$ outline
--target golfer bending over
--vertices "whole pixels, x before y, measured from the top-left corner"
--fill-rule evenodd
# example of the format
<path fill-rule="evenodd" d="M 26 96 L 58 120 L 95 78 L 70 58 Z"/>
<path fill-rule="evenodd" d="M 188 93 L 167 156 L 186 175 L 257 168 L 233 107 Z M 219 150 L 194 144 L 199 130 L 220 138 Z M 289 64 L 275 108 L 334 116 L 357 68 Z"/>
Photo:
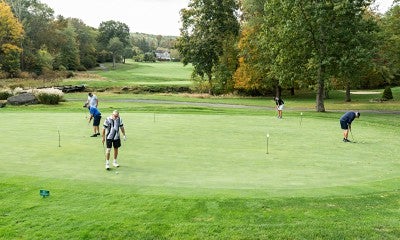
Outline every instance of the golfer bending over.
<path fill-rule="evenodd" d="M 117 161 L 118 153 L 118 149 L 121 145 L 121 143 L 119 131 L 121 130 L 125 142 L 126 138 L 126 137 L 124 128 L 122 120 L 119 116 L 119 112 L 116 110 L 114 110 L 111 116 L 106 119 L 103 125 L 102 138 L 102 140 L 103 146 L 106 139 L 106 161 L 105 166 L 106 170 L 110 170 L 110 164 L 109 162 L 111 149 L 113 146 L 114 150 L 114 155 L 113 166 L 115 167 L 119 167 L 119 165 Z"/>
<path fill-rule="evenodd" d="M 89 106 L 88 108 L 90 113 L 90 117 L 88 121 L 89 124 L 93 118 L 93 128 L 94 134 L 90 136 L 92 137 L 96 137 L 100 135 L 99 128 L 100 123 L 101 119 L 101 112 L 95 107 L 91 107 Z"/>
<path fill-rule="evenodd" d="M 359 112 L 355 112 L 349 111 L 351 112 L 346 112 L 340 119 L 340 124 L 343 131 L 343 137 L 344 135 L 343 142 L 350 142 L 350 140 L 348 140 L 348 134 L 350 130 L 351 132 L 351 126 L 352 122 L 356 117 L 358 118 L 360 117 L 360 113 Z"/>
<path fill-rule="evenodd" d="M 275 97 L 274 99 L 276 104 L 276 108 L 278 112 L 278 118 L 282 119 L 282 113 L 284 106 L 284 101 L 279 97 Z"/>

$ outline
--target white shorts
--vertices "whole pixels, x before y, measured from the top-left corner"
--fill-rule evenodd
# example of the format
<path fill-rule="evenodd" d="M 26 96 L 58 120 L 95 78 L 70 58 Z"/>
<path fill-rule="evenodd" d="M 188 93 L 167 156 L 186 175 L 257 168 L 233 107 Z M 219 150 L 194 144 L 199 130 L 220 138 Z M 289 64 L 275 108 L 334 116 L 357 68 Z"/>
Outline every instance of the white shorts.
<path fill-rule="evenodd" d="M 277 110 L 283 110 L 284 106 L 283 103 L 281 106 L 280 104 L 277 108 Z"/>

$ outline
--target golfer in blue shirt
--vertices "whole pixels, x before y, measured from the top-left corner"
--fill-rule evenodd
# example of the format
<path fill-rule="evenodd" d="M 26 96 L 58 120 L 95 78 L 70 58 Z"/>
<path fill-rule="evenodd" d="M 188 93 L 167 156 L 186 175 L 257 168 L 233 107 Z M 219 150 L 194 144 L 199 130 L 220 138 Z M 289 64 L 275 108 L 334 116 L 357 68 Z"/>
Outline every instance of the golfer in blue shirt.
<path fill-rule="evenodd" d="M 90 117 L 88 121 L 89 124 L 93 118 L 93 128 L 94 134 L 90 136 L 92 137 L 98 137 L 96 136 L 100 135 L 99 130 L 99 126 L 101 118 L 101 113 L 96 107 L 90 106 L 88 108 L 90 113 Z"/>
<path fill-rule="evenodd" d="M 354 119 L 360 117 L 360 113 L 359 112 L 355 112 L 351 111 L 350 112 L 346 112 L 340 119 L 340 124 L 343 131 L 343 137 L 344 135 L 343 142 L 350 142 L 350 140 L 348 140 L 348 134 L 350 130 L 351 132 L 351 125 Z"/>

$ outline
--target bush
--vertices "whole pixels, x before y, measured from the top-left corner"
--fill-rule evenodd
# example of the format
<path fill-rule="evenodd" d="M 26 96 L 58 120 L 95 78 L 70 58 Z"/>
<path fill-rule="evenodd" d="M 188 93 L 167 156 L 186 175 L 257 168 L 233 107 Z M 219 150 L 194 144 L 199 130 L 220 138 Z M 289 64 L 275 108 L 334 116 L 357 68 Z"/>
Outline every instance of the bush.
<path fill-rule="evenodd" d="M 82 65 L 80 65 L 77 67 L 77 71 L 87 71 L 86 67 Z"/>
<path fill-rule="evenodd" d="M 144 58 L 143 61 L 146 62 L 156 62 L 156 57 L 154 53 L 152 52 L 148 52 L 144 54 Z"/>
<path fill-rule="evenodd" d="M 382 98 L 384 99 L 382 100 L 388 100 L 393 99 L 393 95 L 390 87 L 388 86 L 386 86 L 384 90 Z"/>
<path fill-rule="evenodd" d="M 34 93 L 39 102 L 43 104 L 54 105 L 60 104 L 58 103 L 62 101 L 63 101 L 63 93 L 61 90 L 52 88 L 48 88 L 44 89 L 38 89 L 34 90 Z"/>
<path fill-rule="evenodd" d="M 6 99 L 10 97 L 14 95 L 10 92 L 8 91 L 0 91 L 0 100 L 8 100 Z"/>
<path fill-rule="evenodd" d="M 26 79 L 28 79 L 35 78 L 35 74 L 33 73 L 31 73 L 24 71 L 19 74 L 19 78 Z"/>
<path fill-rule="evenodd" d="M 74 77 L 74 72 L 70 71 L 67 71 L 66 76 L 66 78 L 70 78 Z"/>
<path fill-rule="evenodd" d="M 41 93 L 40 93 L 36 95 L 36 96 L 40 103 L 50 105 L 55 105 L 60 104 L 58 103 L 62 101 L 62 96 L 60 96 L 55 94 Z"/>
<path fill-rule="evenodd" d="M 9 77 L 9 74 L 5 72 L 0 70 L 0 79 L 5 79 Z"/>

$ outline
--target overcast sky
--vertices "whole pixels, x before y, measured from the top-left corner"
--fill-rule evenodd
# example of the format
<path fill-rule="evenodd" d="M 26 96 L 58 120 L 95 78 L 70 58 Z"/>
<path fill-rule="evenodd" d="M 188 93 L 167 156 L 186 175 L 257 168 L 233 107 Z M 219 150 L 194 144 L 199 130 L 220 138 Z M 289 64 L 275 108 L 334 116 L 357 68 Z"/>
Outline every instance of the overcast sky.
<path fill-rule="evenodd" d="M 171 35 L 178 36 L 180 33 L 179 29 L 181 26 L 179 10 L 183 8 L 187 7 L 189 0 L 103 0 L 41 0 L 42 3 L 45 3 L 55 11 L 55 16 L 59 15 L 81 19 L 86 24 L 93 27 L 98 28 L 100 23 L 104 21 L 115 20 L 126 24 L 130 27 L 130 32 L 137 32 L 159 35 Z M 375 0 L 379 7 L 379 11 L 382 12 L 386 11 L 392 3 L 392 0 Z"/>

